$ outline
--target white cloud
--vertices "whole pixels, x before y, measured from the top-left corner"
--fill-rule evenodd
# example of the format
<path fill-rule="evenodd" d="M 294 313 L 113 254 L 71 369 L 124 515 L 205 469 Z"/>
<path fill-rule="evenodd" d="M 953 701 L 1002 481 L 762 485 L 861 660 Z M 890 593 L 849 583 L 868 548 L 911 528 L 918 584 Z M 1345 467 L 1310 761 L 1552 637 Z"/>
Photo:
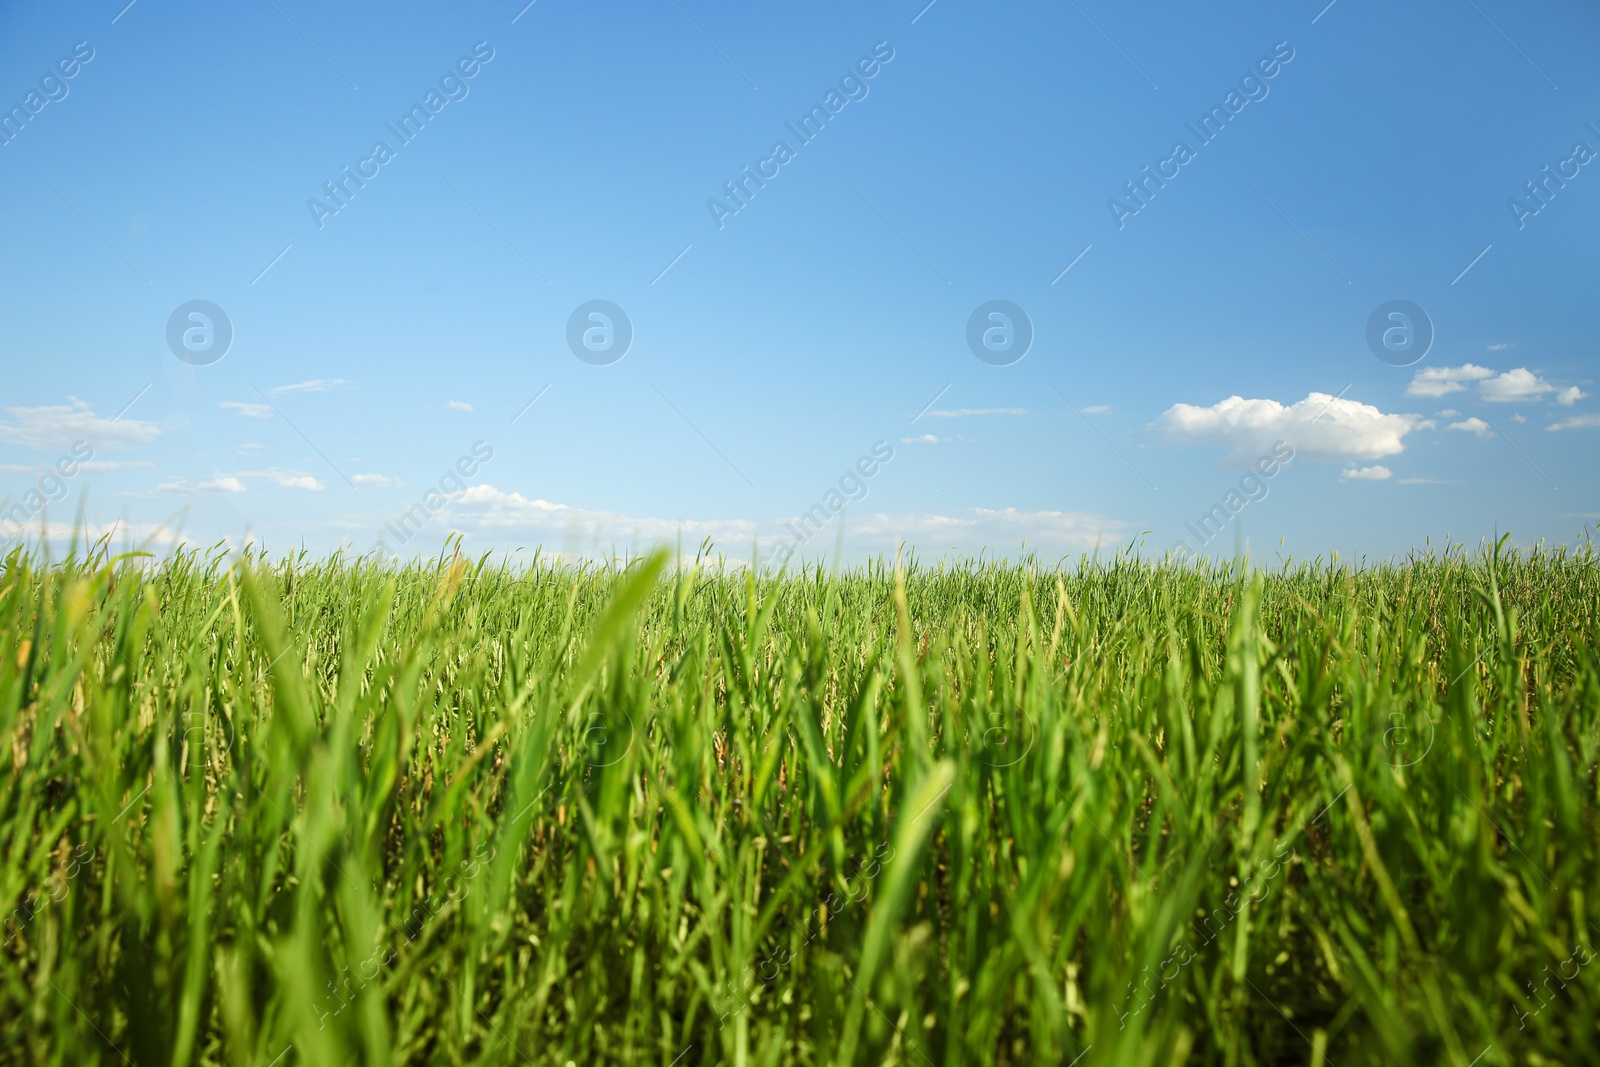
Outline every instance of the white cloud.
<path fill-rule="evenodd" d="M 1554 398 L 1560 405 L 1569 406 L 1586 395 L 1576 385 L 1562 389 L 1523 366 L 1499 373 L 1492 369 L 1468 363 L 1458 367 L 1438 367 L 1425 369 L 1417 373 L 1407 388 L 1406 395 L 1436 397 L 1462 391 L 1475 382 L 1481 396 L 1487 401 L 1503 403 L 1537 400 L 1555 394 Z"/>
<path fill-rule="evenodd" d="M 459 411 L 469 413 L 473 411 L 472 405 L 466 402 L 451 400 L 446 403 L 446 407 L 451 410 Z"/>
<path fill-rule="evenodd" d="M 1511 421 L 1516 424 L 1522 424 L 1526 422 L 1526 417 L 1519 413 L 1514 413 L 1511 418 Z"/>
<path fill-rule="evenodd" d="M 1341 480 L 1366 480 L 1375 481 L 1391 479 L 1393 473 L 1388 467 L 1381 465 L 1373 465 L 1365 467 L 1353 467 L 1345 470 L 1341 476 Z"/>
<path fill-rule="evenodd" d="M 129 524 L 117 519 L 109 523 L 52 521 L 43 524 L 43 539 L 55 542 L 64 542 L 74 538 L 82 542 L 86 536 L 91 543 L 109 535 L 114 545 L 129 542 L 139 545 L 169 546 L 195 544 L 191 539 L 168 526 L 151 523 Z M 36 523 L 29 527 L 25 540 L 36 543 L 41 527 Z"/>
<path fill-rule="evenodd" d="M 1423 369 L 1415 375 L 1405 391 L 1406 396 L 1437 397 L 1461 391 L 1465 384 L 1493 377 L 1495 373 L 1492 369 L 1475 365 L 1469 362 L 1460 367 L 1435 367 Z"/>
<path fill-rule="evenodd" d="M 819 519 L 802 516 L 777 521 L 665 519 L 587 510 L 542 500 L 483 483 L 456 494 L 435 516 L 437 536 L 427 540 L 430 545 L 452 529 L 486 537 L 535 543 L 555 541 L 573 547 L 595 546 L 633 552 L 653 543 L 694 543 L 709 536 L 718 549 L 734 556 L 748 556 L 756 542 L 767 559 L 781 546 L 794 542 L 796 523 L 807 522 L 814 535 L 799 553 L 808 558 L 833 553 L 839 516 L 825 516 L 826 532 L 816 532 Z M 890 552 L 903 540 L 931 552 L 957 548 L 974 551 L 986 547 L 1010 550 L 1026 543 L 1043 551 L 1078 552 L 1123 542 L 1131 533 L 1126 524 L 1093 514 L 974 508 L 952 515 L 912 514 L 908 515 L 856 514 L 851 504 L 845 513 L 846 548 L 851 552 Z M 404 555 L 406 550 L 392 543 L 390 549 Z"/>
<path fill-rule="evenodd" d="M 948 409 L 932 410 L 925 413 L 929 417 L 957 418 L 962 417 L 996 415 L 1020 416 L 1027 414 L 1027 410 L 1023 408 L 964 408 L 960 409 Z"/>
<path fill-rule="evenodd" d="M 1490 379 L 1482 381 L 1479 386 L 1480 393 L 1486 400 L 1494 402 L 1511 402 L 1535 399 L 1556 391 L 1557 387 L 1525 368 L 1515 368 Z"/>
<path fill-rule="evenodd" d="M 1101 404 L 1084 407 L 1080 410 L 1085 414 L 1097 414 L 1111 411 L 1111 406 L 1107 404 Z"/>
<path fill-rule="evenodd" d="M 316 393 L 325 392 L 339 387 L 349 383 L 344 379 L 315 379 L 297 383 L 275 387 L 268 391 L 274 396 L 295 393 Z"/>
<path fill-rule="evenodd" d="M 352 476 L 352 480 L 355 484 L 383 488 L 405 488 L 406 484 L 403 480 L 379 474 L 369 473 L 359 473 Z"/>
<path fill-rule="evenodd" d="M 1438 418 L 1457 418 L 1461 416 L 1461 412 L 1454 409 L 1446 409 L 1437 413 Z"/>
<path fill-rule="evenodd" d="M 234 476 L 215 474 L 212 479 L 198 483 L 191 483 L 185 478 L 159 484 L 156 488 L 158 492 L 175 495 L 192 496 L 222 492 L 241 493 L 245 492 L 246 488 L 239 478 Z"/>
<path fill-rule="evenodd" d="M 1208 408 L 1176 403 L 1146 429 L 1159 440 L 1181 447 L 1210 446 L 1228 448 L 1223 466 L 1249 467 L 1283 441 L 1293 448 L 1295 457 L 1311 461 L 1346 462 L 1375 459 L 1402 452 L 1406 433 L 1431 427 L 1431 423 L 1414 414 L 1386 414 L 1375 406 L 1314 391 L 1305 399 L 1286 406 L 1271 399 L 1246 399 L 1235 395 Z"/>
<path fill-rule="evenodd" d="M 181 479 L 159 485 L 158 491 L 183 495 L 194 495 L 198 493 L 225 492 L 241 493 L 247 491 L 246 481 L 267 481 L 282 487 L 315 492 L 324 490 L 324 483 L 308 473 L 288 469 L 272 468 L 263 470 L 241 471 L 231 474 L 214 473 L 211 479 L 197 484 Z"/>
<path fill-rule="evenodd" d="M 110 461 L 90 460 L 77 464 L 77 471 L 85 473 L 107 472 L 128 469 L 148 468 L 153 466 L 152 461 L 142 460 Z M 43 474 L 55 468 L 47 465 L 0 464 L 0 473 Z"/>
<path fill-rule="evenodd" d="M 1572 429 L 1593 428 L 1600 428 L 1600 413 L 1585 413 L 1553 424 L 1546 428 L 1550 431 L 1556 431 Z"/>
<path fill-rule="evenodd" d="M 1050 552 L 1079 552 L 1122 543 L 1130 533 L 1126 524 L 1095 514 L 1039 510 L 973 508 L 949 515 L 934 514 L 868 515 L 847 525 L 847 531 L 883 547 L 906 541 L 928 551 L 955 549 L 974 551 L 987 547 L 1005 551 L 1027 544 Z"/>
<path fill-rule="evenodd" d="M 938 444 L 943 440 L 948 442 L 948 438 L 942 439 L 933 434 L 924 434 L 919 436 L 905 437 L 901 438 L 902 443 L 909 444 L 917 443 L 932 444 Z"/>
<path fill-rule="evenodd" d="M 1473 433 L 1480 438 L 1485 439 L 1494 436 L 1494 431 L 1483 419 L 1476 417 L 1471 417 L 1464 420 L 1448 424 L 1447 429 Z"/>
<path fill-rule="evenodd" d="M 243 417 L 259 419 L 267 419 L 272 417 L 274 410 L 270 404 L 228 401 L 218 403 L 221 408 L 234 411 Z"/>
<path fill-rule="evenodd" d="M 237 477 L 243 479 L 266 480 L 282 487 L 317 492 L 324 490 L 324 484 L 317 478 L 307 473 L 295 470 L 275 468 L 258 471 L 239 471 Z"/>
<path fill-rule="evenodd" d="M 97 449 L 146 444 L 160 435 L 160 429 L 152 423 L 120 418 L 105 419 L 96 416 L 90 406 L 74 397 L 69 397 L 69 404 L 34 407 L 9 407 L 4 410 L 15 422 L 0 421 L 0 441 L 42 450 L 68 450 L 82 440 Z"/>
<path fill-rule="evenodd" d="M 1506 343 L 1498 343 L 1487 346 L 1489 351 L 1502 351 L 1514 347 L 1510 344 Z"/>
<path fill-rule="evenodd" d="M 753 538 L 758 524 L 745 520 L 685 520 L 631 517 L 619 513 L 587 510 L 527 497 L 518 492 L 502 490 L 490 484 L 479 484 L 454 495 L 448 506 L 448 522 L 468 523 L 482 531 L 501 532 L 515 536 L 560 536 L 574 540 L 592 538 L 622 545 L 639 542 L 675 541 L 681 532 L 686 541 L 709 537 L 720 543 Z"/>

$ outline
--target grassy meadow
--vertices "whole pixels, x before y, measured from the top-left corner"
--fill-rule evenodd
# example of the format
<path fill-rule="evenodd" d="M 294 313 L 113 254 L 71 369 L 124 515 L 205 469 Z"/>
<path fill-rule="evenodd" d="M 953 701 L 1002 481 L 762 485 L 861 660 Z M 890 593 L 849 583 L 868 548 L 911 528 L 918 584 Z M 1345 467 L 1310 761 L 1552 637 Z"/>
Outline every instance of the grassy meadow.
<path fill-rule="evenodd" d="M 19 549 L 0 562 L 0 938 L 0 1061 L 35 1064 L 908 1064 L 1242 1065 L 1600 1064 L 1600 783 L 1600 563 L 1592 551 L 1450 551 L 1380 566 L 1163 564 L 1126 556 L 1057 566 L 980 562 L 762 576 L 654 557 L 606 567 L 443 557 L 405 567 L 349 558 L 113 555 L 103 545 L 52 564 Z"/>

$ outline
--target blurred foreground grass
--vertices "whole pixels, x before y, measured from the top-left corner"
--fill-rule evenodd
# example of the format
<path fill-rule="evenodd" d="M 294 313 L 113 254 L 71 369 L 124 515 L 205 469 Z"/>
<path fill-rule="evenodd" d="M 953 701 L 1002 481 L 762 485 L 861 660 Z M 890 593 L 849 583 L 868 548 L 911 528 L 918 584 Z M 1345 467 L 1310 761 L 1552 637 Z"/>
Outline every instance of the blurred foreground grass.
<path fill-rule="evenodd" d="M 342 559 L 111 558 L 103 550 L 50 566 L 18 550 L 0 564 L 0 916 L 0 1059 L 62 1064 L 712 1063 L 1443 1064 L 1600 1063 L 1600 967 L 1587 967 L 1600 936 L 1600 571 L 1594 553 L 1450 553 L 1360 571 L 1318 563 L 1264 575 L 1236 566 L 1160 566 L 1128 558 L 1060 571 L 995 563 L 763 577 L 641 560 L 625 568 L 507 567 L 452 558 L 404 569 Z"/>

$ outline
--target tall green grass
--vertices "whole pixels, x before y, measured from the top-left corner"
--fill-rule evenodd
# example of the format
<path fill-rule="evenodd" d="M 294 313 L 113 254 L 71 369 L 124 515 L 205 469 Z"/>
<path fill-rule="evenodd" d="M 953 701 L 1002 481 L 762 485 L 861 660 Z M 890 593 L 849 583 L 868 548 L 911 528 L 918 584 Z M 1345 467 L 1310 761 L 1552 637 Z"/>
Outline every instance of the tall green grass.
<path fill-rule="evenodd" d="M 1446 1064 L 1598 1063 L 1600 833 L 1600 569 L 1592 552 L 1446 553 L 1368 569 L 1309 563 L 1265 575 L 1238 565 L 1163 566 L 1128 557 L 1064 569 L 990 563 L 765 576 L 643 559 L 624 567 L 514 566 L 447 556 L 427 565 L 204 554 L 112 558 L 103 547 L 52 565 L 13 551 L 0 573 L 0 915 L 0 1059 L 39 1064 L 719 1063 Z"/>

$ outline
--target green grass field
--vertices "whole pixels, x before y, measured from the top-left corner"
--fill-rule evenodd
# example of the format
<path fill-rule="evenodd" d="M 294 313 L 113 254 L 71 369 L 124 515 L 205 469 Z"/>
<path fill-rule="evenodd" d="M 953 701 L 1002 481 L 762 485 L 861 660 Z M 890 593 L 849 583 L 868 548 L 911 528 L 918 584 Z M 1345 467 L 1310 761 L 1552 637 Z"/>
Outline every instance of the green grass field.
<path fill-rule="evenodd" d="M 1080 1064 L 1600 1064 L 1600 901 L 1600 559 L 1582 552 L 1451 552 L 1387 566 L 1179 567 L 1124 558 L 1058 569 L 989 563 L 769 577 L 648 560 L 587 569 L 449 558 L 403 570 L 350 560 L 83 557 L 48 567 L 18 550 L 0 571 L 0 911 L 0 1059 L 39 1064 Z"/>

